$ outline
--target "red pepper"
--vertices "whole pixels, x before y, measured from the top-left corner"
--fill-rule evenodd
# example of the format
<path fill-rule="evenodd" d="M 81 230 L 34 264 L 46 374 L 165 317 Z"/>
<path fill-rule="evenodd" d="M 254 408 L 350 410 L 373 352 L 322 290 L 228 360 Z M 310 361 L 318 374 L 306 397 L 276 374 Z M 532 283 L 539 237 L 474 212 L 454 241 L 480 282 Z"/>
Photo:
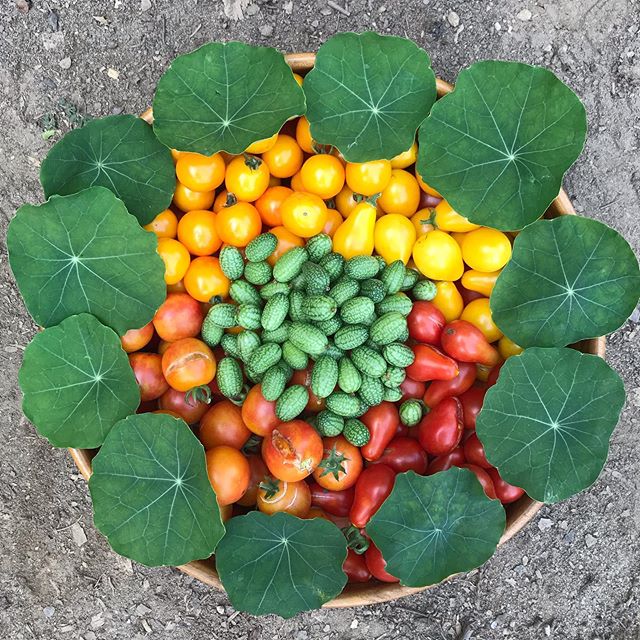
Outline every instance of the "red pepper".
<path fill-rule="evenodd" d="M 487 384 L 489 387 L 495 385 L 498 379 L 499 374 L 502 366 L 503 366 L 504 362 L 500 362 L 491 369 L 488 376 L 487 380 Z"/>
<path fill-rule="evenodd" d="M 497 499 L 496 491 L 492 479 L 486 470 L 474 464 L 466 464 L 462 466 L 472 471 L 478 479 L 487 497 L 493 499 Z"/>
<path fill-rule="evenodd" d="M 412 347 L 415 357 L 414 362 L 406 368 L 406 374 L 415 380 L 420 381 L 443 380 L 450 380 L 456 377 L 458 373 L 458 365 L 456 361 L 446 355 L 434 346 L 423 344 L 417 344 Z"/>
<path fill-rule="evenodd" d="M 482 406 L 487 389 L 486 385 L 476 383 L 463 393 L 458 396 L 461 402 L 463 409 L 463 416 L 465 429 L 475 430 L 477 416 Z"/>
<path fill-rule="evenodd" d="M 468 463 L 473 464 L 485 469 L 491 468 L 492 466 L 487 459 L 485 454 L 483 445 L 474 431 L 465 441 L 463 446 L 465 454 L 465 457 Z"/>
<path fill-rule="evenodd" d="M 309 485 L 312 504 L 335 516 L 346 517 L 348 516 L 354 500 L 354 488 L 353 486 L 345 490 L 337 491 L 329 490 L 312 481 Z"/>
<path fill-rule="evenodd" d="M 492 367 L 500 361 L 499 353 L 486 339 L 483 333 L 475 326 L 465 320 L 455 320 L 444 327 L 441 337 L 441 345 L 445 352 L 457 361 L 477 363 Z"/>
<path fill-rule="evenodd" d="M 427 470 L 426 475 L 431 475 L 440 471 L 444 471 L 449 469 L 453 466 L 461 467 L 465 462 L 464 450 L 462 446 L 456 446 L 450 453 L 438 456 L 432 460 Z"/>
<path fill-rule="evenodd" d="M 449 453 L 459 444 L 463 433 L 462 408 L 459 399 L 451 397 L 443 400 L 423 418 L 417 427 L 419 431 L 419 442 L 426 452 L 432 455 L 437 456 Z"/>
<path fill-rule="evenodd" d="M 370 434 L 370 439 L 368 443 L 361 448 L 361 453 L 365 460 L 372 461 L 377 460 L 382 454 L 384 449 L 395 436 L 400 422 L 398 411 L 394 403 L 388 402 L 382 402 L 381 404 L 371 408 L 361 417 L 361 421 L 367 426 Z"/>
<path fill-rule="evenodd" d="M 376 464 L 363 470 L 356 483 L 354 501 L 349 514 L 350 521 L 355 527 L 363 528 L 389 495 L 393 488 L 396 474 L 389 466 L 381 464 Z"/>
<path fill-rule="evenodd" d="M 386 571 L 386 562 L 378 548 L 371 542 L 365 554 L 365 558 L 367 566 L 372 575 L 377 579 L 384 582 L 399 582 L 399 579 L 393 576 Z"/>
<path fill-rule="evenodd" d="M 390 467 L 397 473 L 412 470 L 420 475 L 424 475 L 427 468 L 427 454 L 420 444 L 417 440 L 409 437 L 396 437 L 388 444 L 380 458 L 372 464 L 385 464 Z"/>
<path fill-rule="evenodd" d="M 365 583 L 372 579 L 372 575 L 366 563 L 365 554 L 358 554 L 352 549 L 348 549 L 347 557 L 342 566 L 343 571 L 347 575 L 349 583 Z"/>
<path fill-rule="evenodd" d="M 475 380 L 477 371 L 476 367 L 473 363 L 459 362 L 458 367 L 459 371 L 456 377 L 447 381 L 433 381 L 427 388 L 423 398 L 424 403 L 430 408 L 434 407 L 447 397 L 456 396 L 460 395 L 469 389 Z"/>
<path fill-rule="evenodd" d="M 504 504 L 508 504 L 514 502 L 524 495 L 524 491 L 523 489 L 510 484 L 503 480 L 497 469 L 492 467 L 487 472 L 493 483 L 497 498 Z"/>

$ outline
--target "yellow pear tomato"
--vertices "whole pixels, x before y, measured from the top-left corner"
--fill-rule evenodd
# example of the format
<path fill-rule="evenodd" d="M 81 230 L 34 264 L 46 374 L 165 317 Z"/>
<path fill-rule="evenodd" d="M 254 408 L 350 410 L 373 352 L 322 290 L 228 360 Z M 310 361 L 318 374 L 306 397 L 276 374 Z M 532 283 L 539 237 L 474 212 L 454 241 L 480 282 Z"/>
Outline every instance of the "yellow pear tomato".
<path fill-rule="evenodd" d="M 462 243 L 462 255 L 465 263 L 472 269 L 484 272 L 493 272 L 503 268 L 510 259 L 512 249 L 508 236 L 504 233 L 495 229 L 483 227 L 467 233 Z"/>
<path fill-rule="evenodd" d="M 442 200 L 434 209 L 434 224 L 439 229 L 450 232 L 466 232 L 481 228 L 479 225 L 469 222 L 468 219 L 457 213 L 446 200 Z"/>
<path fill-rule="evenodd" d="M 374 247 L 374 234 L 376 219 L 376 207 L 369 202 L 363 201 L 356 206 L 346 219 L 338 228 L 333 237 L 333 250 L 341 255 L 346 259 L 359 255 L 372 255 Z"/>
<path fill-rule="evenodd" d="M 416 212 L 411 218 L 411 220 L 416 230 L 417 237 L 424 235 L 435 228 L 432 222 L 433 210 L 429 208 L 424 208 Z"/>
<path fill-rule="evenodd" d="M 457 242 L 447 233 L 439 230 L 433 230 L 418 238 L 413 248 L 413 259 L 420 272 L 426 277 L 433 280 L 440 280 L 453 281 L 457 280 L 462 276 L 464 269 L 461 250 Z"/>
<path fill-rule="evenodd" d="M 447 322 L 459 319 L 464 307 L 463 298 L 453 282 L 442 281 L 436 283 L 436 295 L 431 301 L 443 314 Z"/>
<path fill-rule="evenodd" d="M 385 189 L 391 177 L 392 171 L 390 160 L 377 160 L 373 161 L 360 163 L 347 163 L 346 168 L 346 182 L 349 187 L 354 192 L 368 197 L 381 192 Z"/>
<path fill-rule="evenodd" d="M 462 311 L 460 318 L 472 324 L 479 329 L 490 343 L 500 339 L 504 335 L 493 321 L 489 303 L 489 298 L 478 298 L 469 302 Z"/>
<path fill-rule="evenodd" d="M 158 238 L 176 238 L 178 220 L 174 212 L 169 209 L 166 209 L 158 214 L 151 222 L 144 226 L 145 230 L 155 233 Z"/>
<path fill-rule="evenodd" d="M 189 252 L 185 246 L 177 240 L 170 238 L 159 238 L 157 250 L 165 265 L 165 281 L 167 285 L 172 285 L 177 283 L 182 280 L 189 267 L 191 259 Z"/>
<path fill-rule="evenodd" d="M 416 162 L 417 156 L 418 147 L 416 142 L 414 141 L 410 148 L 391 159 L 391 165 L 393 169 L 404 169 L 408 167 Z"/>
<path fill-rule="evenodd" d="M 386 214 L 376 220 L 374 232 L 374 246 L 377 253 L 383 257 L 388 264 L 397 260 L 401 260 L 406 265 L 411 256 L 414 243 L 416 239 L 416 232 L 415 228 L 410 220 L 404 216 L 399 214 Z"/>
<path fill-rule="evenodd" d="M 414 176 L 410 173 L 402 169 L 393 169 L 388 183 L 377 200 L 377 204 L 387 213 L 392 214 L 399 214 L 410 217 L 417 211 L 420 200 L 420 188 Z"/>
<path fill-rule="evenodd" d="M 523 352 L 523 348 L 521 347 L 506 336 L 503 335 L 500 339 L 498 343 L 498 350 L 500 354 L 505 360 L 512 356 L 518 355 Z"/>
<path fill-rule="evenodd" d="M 501 270 L 490 272 L 483 272 L 470 269 L 464 272 L 460 283 L 468 290 L 480 293 L 487 297 L 490 296 Z"/>

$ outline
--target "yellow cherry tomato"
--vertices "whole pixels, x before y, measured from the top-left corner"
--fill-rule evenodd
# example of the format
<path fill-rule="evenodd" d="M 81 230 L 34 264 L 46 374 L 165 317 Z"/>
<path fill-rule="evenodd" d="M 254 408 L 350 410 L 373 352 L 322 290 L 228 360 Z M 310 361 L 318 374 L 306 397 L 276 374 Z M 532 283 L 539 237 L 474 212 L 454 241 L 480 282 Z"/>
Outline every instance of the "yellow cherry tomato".
<path fill-rule="evenodd" d="M 418 147 L 416 142 L 414 141 L 410 148 L 391 159 L 391 165 L 393 169 L 404 169 L 408 167 L 416 162 L 417 156 Z"/>
<path fill-rule="evenodd" d="M 236 203 L 237 201 L 234 196 L 230 196 L 226 189 L 223 189 L 215 198 L 212 208 L 214 213 L 218 213 L 223 207 L 230 206 Z"/>
<path fill-rule="evenodd" d="M 301 172 L 299 170 L 295 175 L 291 177 L 290 186 L 293 191 L 300 192 L 304 192 L 304 186 L 302 182 Z"/>
<path fill-rule="evenodd" d="M 364 201 L 356 206 L 341 225 L 337 229 L 333 237 L 333 251 L 339 253 L 346 259 L 359 255 L 372 255 L 374 247 L 374 234 L 376 219 L 376 207 L 368 202 Z"/>
<path fill-rule="evenodd" d="M 484 272 L 473 270 L 466 270 L 462 277 L 461 283 L 467 290 L 480 293 L 487 297 L 490 296 L 494 287 L 501 270 L 490 272 Z"/>
<path fill-rule="evenodd" d="M 505 360 L 512 356 L 518 355 L 523 352 L 523 348 L 521 347 L 506 336 L 503 335 L 499 340 L 498 345 L 498 350 L 500 354 Z"/>
<path fill-rule="evenodd" d="M 416 167 L 415 174 L 416 178 L 420 187 L 423 191 L 429 195 L 440 198 L 442 197 L 439 192 L 427 184 L 422 178 L 418 172 Z"/>
<path fill-rule="evenodd" d="M 158 238 L 176 238 L 178 220 L 174 212 L 169 209 L 166 209 L 160 213 L 148 224 L 144 226 L 145 230 L 155 233 Z"/>
<path fill-rule="evenodd" d="M 417 211 L 420 200 L 420 188 L 417 181 L 413 175 L 402 169 L 393 169 L 388 183 L 377 200 L 377 204 L 387 213 L 394 214 L 399 214 L 410 217 Z"/>
<path fill-rule="evenodd" d="M 502 232 L 491 228 L 482 227 L 474 231 L 467 233 L 462 243 L 462 255 L 465 263 L 474 270 L 485 272 L 492 272 L 503 268 L 510 259 L 512 249 L 508 236 Z"/>
<path fill-rule="evenodd" d="M 301 86 L 303 85 L 303 76 L 297 73 L 293 73 L 294 78 L 300 87 Z"/>
<path fill-rule="evenodd" d="M 317 195 L 324 200 L 329 199 L 335 196 L 340 192 L 344 185 L 345 179 L 345 171 L 342 162 L 337 158 L 329 154 L 320 154 L 309 157 L 304 163 L 300 171 L 300 178 L 305 191 Z"/>
<path fill-rule="evenodd" d="M 418 210 L 411 218 L 411 221 L 415 228 L 417 237 L 419 237 L 431 231 L 436 227 L 432 224 L 433 210 L 428 208 Z"/>
<path fill-rule="evenodd" d="M 270 173 L 277 178 L 289 178 L 295 175 L 300 169 L 303 163 L 304 157 L 303 152 L 295 138 L 285 134 L 278 134 L 275 144 L 261 156 L 266 164 Z"/>
<path fill-rule="evenodd" d="M 216 230 L 220 239 L 226 243 L 238 247 L 244 247 L 253 239 L 259 235 L 262 229 L 262 221 L 260 215 L 253 204 L 246 202 L 238 202 L 231 206 L 222 208 L 216 216 Z"/>
<path fill-rule="evenodd" d="M 249 145 L 245 151 L 246 153 L 253 154 L 261 154 L 267 151 L 273 147 L 277 139 L 278 133 L 276 132 L 271 136 L 267 138 L 256 141 Z"/>
<path fill-rule="evenodd" d="M 225 178 L 225 184 L 226 190 L 234 195 L 239 201 L 252 202 L 256 200 L 265 192 L 269 185 L 269 181 L 270 173 L 267 164 L 255 156 L 238 156 L 231 161 L 227 167 Z"/>
<path fill-rule="evenodd" d="M 345 185 L 340 192 L 336 195 L 335 200 L 336 207 L 343 217 L 348 216 L 353 210 L 358 203 L 354 197 L 354 192 L 349 187 Z"/>
<path fill-rule="evenodd" d="M 219 153 L 208 156 L 190 152 L 188 153 L 182 153 L 178 159 L 176 166 L 176 174 L 179 181 L 193 191 L 202 192 L 206 192 L 214 190 L 223 183 L 225 172 L 225 161 Z"/>
<path fill-rule="evenodd" d="M 450 234 L 453 239 L 457 242 L 460 247 L 462 247 L 462 243 L 466 235 L 466 232 L 451 232 Z"/>
<path fill-rule="evenodd" d="M 494 342 L 503 336 L 502 332 L 493 321 L 489 303 L 489 298 L 478 298 L 469 302 L 462 311 L 460 318 L 476 326 L 484 335 L 488 342 Z"/>
<path fill-rule="evenodd" d="M 431 301 L 443 314 L 447 322 L 459 319 L 464 307 L 463 298 L 453 282 L 442 281 L 436 283 L 436 295 Z"/>
<path fill-rule="evenodd" d="M 468 219 L 462 216 L 455 211 L 447 201 L 443 200 L 434 208 L 434 223 L 436 228 L 449 232 L 466 232 L 481 228 L 479 225 L 469 222 Z"/>
<path fill-rule="evenodd" d="M 438 230 L 433 230 L 418 238 L 413 248 L 413 258 L 420 272 L 429 279 L 452 281 L 458 280 L 462 275 L 464 270 L 461 249 L 455 240 L 448 233 Z"/>
<path fill-rule="evenodd" d="M 356 193 L 366 196 L 371 196 L 375 194 L 380 193 L 385 189 L 390 180 L 392 171 L 390 160 L 377 160 L 363 163 L 347 163 L 346 168 L 346 182 L 350 189 Z"/>
<path fill-rule="evenodd" d="M 409 219 L 402 215 L 398 214 L 386 214 L 376 220 L 374 232 L 374 243 L 375 251 L 384 258 L 388 264 L 397 260 L 401 260 L 406 265 L 411 256 L 413 247 L 416 240 L 416 231 L 414 226 Z"/>
<path fill-rule="evenodd" d="M 184 280 L 185 289 L 191 297 L 201 302 L 210 302 L 213 297 L 219 297 L 224 298 L 228 295 L 229 291 L 230 282 L 221 269 L 218 258 L 208 256 L 206 257 L 197 257 L 191 263 L 185 275 Z"/>
<path fill-rule="evenodd" d="M 296 235 L 303 238 L 309 238 L 321 232 L 327 220 L 327 208 L 323 200 L 318 196 L 314 194 L 303 192 L 294 192 L 287 198 L 282 203 L 281 211 L 283 226 L 291 232 Z"/>
<path fill-rule="evenodd" d="M 166 284 L 171 285 L 175 284 L 183 278 L 190 264 L 189 250 L 177 240 L 170 238 L 159 238 L 157 250 L 163 260 L 165 265 L 165 280 Z"/>
<path fill-rule="evenodd" d="M 173 202 L 177 208 L 184 212 L 195 210 L 209 209 L 212 205 L 215 198 L 215 191 L 193 191 L 178 181 L 176 187 L 173 198 Z"/>
<path fill-rule="evenodd" d="M 336 231 L 339 226 L 343 223 L 344 219 L 340 213 L 337 209 L 327 208 L 327 219 L 323 228 L 322 232 L 332 237 L 334 236 Z"/>
<path fill-rule="evenodd" d="M 187 213 L 181 218 L 178 224 L 177 233 L 178 239 L 188 250 L 192 255 L 201 256 L 211 255 L 219 249 L 222 243 L 220 238 L 216 229 L 216 214 L 209 210 L 195 210 Z"/>
<path fill-rule="evenodd" d="M 298 120 L 296 126 L 296 140 L 301 149 L 306 153 L 311 154 L 315 154 L 314 143 L 310 131 L 310 126 L 308 121 L 305 116 L 301 116 Z"/>

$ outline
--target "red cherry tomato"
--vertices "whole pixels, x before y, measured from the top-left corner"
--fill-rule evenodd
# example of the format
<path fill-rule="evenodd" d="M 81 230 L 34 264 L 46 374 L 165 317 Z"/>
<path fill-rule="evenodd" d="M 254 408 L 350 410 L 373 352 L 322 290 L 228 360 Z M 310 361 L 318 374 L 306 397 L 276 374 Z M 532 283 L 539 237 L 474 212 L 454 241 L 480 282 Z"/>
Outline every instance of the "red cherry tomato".
<path fill-rule="evenodd" d="M 306 410 L 316 413 L 323 410 L 325 407 L 325 399 L 317 397 L 312 391 L 310 386 L 311 380 L 311 372 L 313 365 L 305 369 L 294 371 L 290 383 L 292 385 L 299 384 L 305 386 L 308 392 L 308 401 L 306 406 Z"/>
<path fill-rule="evenodd" d="M 420 444 L 417 440 L 409 437 L 395 437 L 385 448 L 381 457 L 372 464 L 384 464 L 390 467 L 397 473 L 399 473 L 411 470 L 420 475 L 424 474 L 427 468 L 427 454 Z"/>
<path fill-rule="evenodd" d="M 122 346 L 125 352 L 129 353 L 137 351 L 145 347 L 150 342 L 154 335 L 154 327 L 151 321 L 141 328 L 137 329 L 130 329 L 120 338 Z"/>
<path fill-rule="evenodd" d="M 461 282 L 457 280 L 455 284 L 462 297 L 463 302 L 465 306 L 469 304 L 473 300 L 481 298 L 486 297 L 485 295 L 477 291 L 473 291 L 466 288 L 459 283 Z"/>
<path fill-rule="evenodd" d="M 384 582 L 399 582 L 399 579 L 393 576 L 386 571 L 386 562 L 378 548 L 371 542 L 365 554 L 365 558 L 366 564 L 371 574 L 377 579 Z"/>
<path fill-rule="evenodd" d="M 155 329 L 161 339 L 170 342 L 185 338 L 196 337 L 200 332 L 204 317 L 204 313 L 201 303 L 193 298 L 187 293 L 168 293 L 166 299 L 158 309 L 153 319 Z"/>
<path fill-rule="evenodd" d="M 439 456 L 432 460 L 427 469 L 426 475 L 431 475 L 440 471 L 444 471 L 449 469 L 453 466 L 461 467 L 465 462 L 464 451 L 462 446 L 456 446 L 450 453 Z"/>
<path fill-rule="evenodd" d="M 417 381 L 407 375 L 402 383 L 401 382 L 400 388 L 403 394 L 401 400 L 402 401 L 411 398 L 422 399 L 426 389 L 425 382 Z"/>
<path fill-rule="evenodd" d="M 324 455 L 320 463 L 313 473 L 314 478 L 318 484 L 330 490 L 344 490 L 354 485 L 363 468 L 363 461 L 358 447 L 351 444 L 342 436 L 323 438 Z"/>
<path fill-rule="evenodd" d="M 364 528 L 372 516 L 379 508 L 392 491 L 396 474 L 388 465 L 378 464 L 364 469 L 356 482 L 355 489 L 354 501 L 349 514 L 349 518 L 352 524 L 358 528 Z"/>
<path fill-rule="evenodd" d="M 364 459 L 368 461 L 373 461 L 378 459 L 382 454 L 385 448 L 394 437 L 398 426 L 400 422 L 398 411 L 394 403 L 388 402 L 382 402 L 382 403 L 369 409 L 361 418 L 362 422 L 366 425 L 370 433 L 370 439 L 368 443 L 361 448 L 361 453 Z"/>
<path fill-rule="evenodd" d="M 239 407 L 226 398 L 213 404 L 201 419 L 198 436 L 206 450 L 222 445 L 230 446 L 239 450 L 244 446 L 252 434 L 243 421 L 240 407 Z"/>
<path fill-rule="evenodd" d="M 497 496 L 493 482 L 490 476 L 486 470 L 474 464 L 464 464 L 461 468 L 466 468 L 472 471 L 478 479 L 487 497 L 496 500 Z"/>
<path fill-rule="evenodd" d="M 262 394 L 261 386 L 258 384 L 251 388 L 246 397 L 241 409 L 242 418 L 247 427 L 255 434 L 262 437 L 267 437 L 280 422 L 275 413 L 275 401 L 267 401 Z"/>
<path fill-rule="evenodd" d="M 459 399 L 451 397 L 443 400 L 424 417 L 418 425 L 420 443 L 427 453 L 437 456 L 449 453 L 459 444 L 463 433 L 462 408 Z"/>
<path fill-rule="evenodd" d="M 169 386 L 163 374 L 162 365 L 162 359 L 160 355 L 152 353 L 137 352 L 129 355 L 129 361 L 133 371 L 140 390 L 141 401 L 144 402 L 154 400 L 158 398 L 166 392 Z"/>
<path fill-rule="evenodd" d="M 494 366 L 490 371 L 487 380 L 487 387 L 493 386 L 497 382 L 501 368 L 504 363 L 505 362 L 501 362 Z"/>
<path fill-rule="evenodd" d="M 244 494 L 236 503 L 242 506 L 251 507 L 256 506 L 259 484 L 269 476 L 269 470 L 259 454 L 250 454 L 246 456 L 250 467 L 250 477 L 248 486 Z"/>
<path fill-rule="evenodd" d="M 358 554 L 352 549 L 348 549 L 347 557 L 343 563 L 342 568 L 350 583 L 365 583 L 372 579 L 372 575 L 368 568 L 364 554 Z"/>
<path fill-rule="evenodd" d="M 319 507 L 328 513 L 335 516 L 342 517 L 347 517 L 352 506 L 354 498 L 354 488 L 350 487 L 349 489 L 338 491 L 329 490 L 312 481 L 309 486 L 311 493 L 312 505 Z"/>
<path fill-rule="evenodd" d="M 407 320 L 410 337 L 420 342 L 439 346 L 441 333 L 446 323 L 445 315 L 430 301 L 415 301 Z"/>
<path fill-rule="evenodd" d="M 477 383 L 458 396 L 463 408 L 463 420 L 465 429 L 475 430 L 477 416 L 482 406 L 487 389 L 485 385 L 481 385 Z"/>
<path fill-rule="evenodd" d="M 295 420 L 288 422 L 282 423 L 272 430 L 270 434 L 263 439 L 262 446 L 262 456 L 270 471 L 277 479 L 289 482 L 294 482 L 304 479 L 314 471 L 323 457 L 324 449 L 321 438 L 313 427 L 303 420 Z"/>
<path fill-rule="evenodd" d="M 423 344 L 415 344 L 412 348 L 415 358 L 414 362 L 406 368 L 406 374 L 415 380 L 420 381 L 443 380 L 450 380 L 454 378 L 458 375 L 458 366 L 456 361 L 444 354 L 434 346 Z"/>
<path fill-rule="evenodd" d="M 496 365 L 500 359 L 499 351 L 489 344 L 484 335 L 477 327 L 464 320 L 455 320 L 446 325 L 442 331 L 441 340 L 442 347 L 447 354 L 458 361 L 477 363 L 492 367 Z"/>
<path fill-rule="evenodd" d="M 508 483 L 500 477 L 498 470 L 494 468 L 489 468 L 487 472 L 493 483 L 497 498 L 504 504 L 508 504 L 514 502 L 524 495 L 524 490 Z"/>
<path fill-rule="evenodd" d="M 485 469 L 491 468 L 492 465 L 489 462 L 486 457 L 483 446 L 476 433 L 474 431 L 465 441 L 463 445 L 465 456 L 468 463 L 479 466 Z"/>
<path fill-rule="evenodd" d="M 189 424 L 196 424 L 209 409 L 209 404 L 191 397 L 187 401 L 185 392 L 180 392 L 170 387 L 159 399 L 158 405 L 161 410 L 172 411 L 184 420 Z"/>
<path fill-rule="evenodd" d="M 410 428 L 400 422 L 397 427 L 394 435 L 394 439 L 400 437 L 409 437 L 410 435 Z"/>
<path fill-rule="evenodd" d="M 459 396 L 472 386 L 476 376 L 476 366 L 470 363 L 459 362 L 458 367 L 459 371 L 456 377 L 447 381 L 434 381 L 428 386 L 424 395 L 423 400 L 428 407 L 433 408 L 439 404 L 444 398 L 454 396 Z"/>

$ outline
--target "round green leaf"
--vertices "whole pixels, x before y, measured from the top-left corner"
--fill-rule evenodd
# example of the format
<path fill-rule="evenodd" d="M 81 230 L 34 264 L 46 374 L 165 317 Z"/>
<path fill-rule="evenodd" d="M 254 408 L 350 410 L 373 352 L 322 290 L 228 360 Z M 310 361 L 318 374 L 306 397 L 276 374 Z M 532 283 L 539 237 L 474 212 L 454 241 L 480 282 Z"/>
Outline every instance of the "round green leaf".
<path fill-rule="evenodd" d="M 386 571 L 400 579 L 402 584 L 415 587 L 438 583 L 452 574 L 470 570 L 480 565 L 493 555 L 505 527 L 505 512 L 500 502 L 487 497 L 475 475 L 470 470 L 454 467 L 430 476 L 420 476 L 411 471 L 399 474 L 391 493 L 367 525 L 367 532 L 387 562 Z"/>
<path fill-rule="evenodd" d="M 135 412 L 141 398 L 134 374 L 116 333 L 88 313 L 67 318 L 58 325 L 39 332 L 25 349 L 23 362 L 19 374 L 19 383 L 23 393 L 23 411 L 44 437 L 57 447 L 95 448 L 101 445 L 112 426 L 121 419 Z"/>
<path fill-rule="evenodd" d="M 625 398 L 624 387 L 619 377 L 601 358 L 566 348 L 540 348 L 534 347 L 506 361 L 501 370 L 498 382 L 489 389 L 477 420 L 477 435 L 483 444 L 487 458 L 495 466 L 506 481 L 522 488 L 534 499 L 546 502 L 557 502 L 583 490 L 596 480 L 606 460 L 610 436 L 617 423 Z"/>
<path fill-rule="evenodd" d="M 475 223 L 505 230 L 520 229 L 540 217 L 560 191 L 563 175 L 581 153 L 586 135 L 586 115 L 584 107 L 577 96 L 549 70 L 520 63 L 488 60 L 476 63 L 460 73 L 454 91 L 437 102 L 419 132 L 419 155 L 417 165 L 419 173 L 428 184 L 439 191 L 455 210 Z"/>
<path fill-rule="evenodd" d="M 228 521 L 226 534 L 218 546 L 216 554 L 216 568 L 234 608 L 256 615 L 272 613 L 288 618 L 300 612 L 317 608 L 340 593 L 346 582 L 346 576 L 341 568 L 346 556 L 346 539 L 334 524 L 319 518 L 303 520 L 285 513 L 277 513 L 271 516 L 258 512 L 251 512 L 244 516 L 235 517 Z"/>
<path fill-rule="evenodd" d="M 88 312 L 121 335 L 129 329 L 142 327 L 149 322 L 166 295 L 163 261 L 157 253 L 157 240 L 155 235 L 142 229 L 135 218 L 128 213 L 122 202 L 110 191 L 102 187 L 92 187 L 70 196 L 53 196 L 41 205 L 22 205 L 10 223 L 7 236 L 10 264 L 28 310 L 38 324 L 45 327 L 56 325 L 68 316 Z"/>
<path fill-rule="evenodd" d="M 216 499 L 208 478 L 203 447 L 184 421 L 164 414 L 145 413 L 126 418 L 115 425 L 92 463 L 93 472 L 89 483 L 94 509 L 94 522 L 116 552 L 148 566 L 179 565 L 195 560 L 210 557 L 225 532 Z"/>
<path fill-rule="evenodd" d="M 153 103 L 154 130 L 160 141 L 172 148 L 210 155 L 222 150 L 234 154 L 242 153 L 252 142 L 272 136 L 290 118 L 305 113 L 305 98 L 282 54 L 273 48 L 259 47 L 237 42 L 206 44 L 193 52 L 177 57 L 159 81 Z"/>
<path fill-rule="evenodd" d="M 494 320 L 505 334 L 521 346 L 563 346 L 579 340 L 607 334 L 619 328 L 633 311 L 640 296 L 640 272 L 637 259 L 626 240 L 614 230 L 595 220 L 574 216 L 564 216 L 553 220 L 541 220 L 524 229 L 516 238 L 511 259 L 500 275 L 491 296 L 491 309 Z"/>
<path fill-rule="evenodd" d="M 169 149 L 158 141 L 149 125 L 140 118 L 130 115 L 116 115 L 90 121 L 82 128 L 70 131 L 50 150 L 41 167 L 40 178 L 46 196 L 72 194 L 92 186 L 102 186 L 108 188 L 123 201 L 129 212 L 136 216 L 142 225 L 149 223 L 159 213 L 168 207 L 171 202 L 175 186 L 175 168 Z"/>
<path fill-rule="evenodd" d="M 409 148 L 414 141 L 417 128 L 427 115 L 436 98 L 435 76 L 431 68 L 429 55 L 409 39 L 367 32 L 362 34 L 342 33 L 329 38 L 319 49 L 314 67 L 305 78 L 304 89 L 307 99 L 307 115 L 314 140 L 337 147 L 348 162 L 362 162 L 384 158 L 390 159 Z"/>

